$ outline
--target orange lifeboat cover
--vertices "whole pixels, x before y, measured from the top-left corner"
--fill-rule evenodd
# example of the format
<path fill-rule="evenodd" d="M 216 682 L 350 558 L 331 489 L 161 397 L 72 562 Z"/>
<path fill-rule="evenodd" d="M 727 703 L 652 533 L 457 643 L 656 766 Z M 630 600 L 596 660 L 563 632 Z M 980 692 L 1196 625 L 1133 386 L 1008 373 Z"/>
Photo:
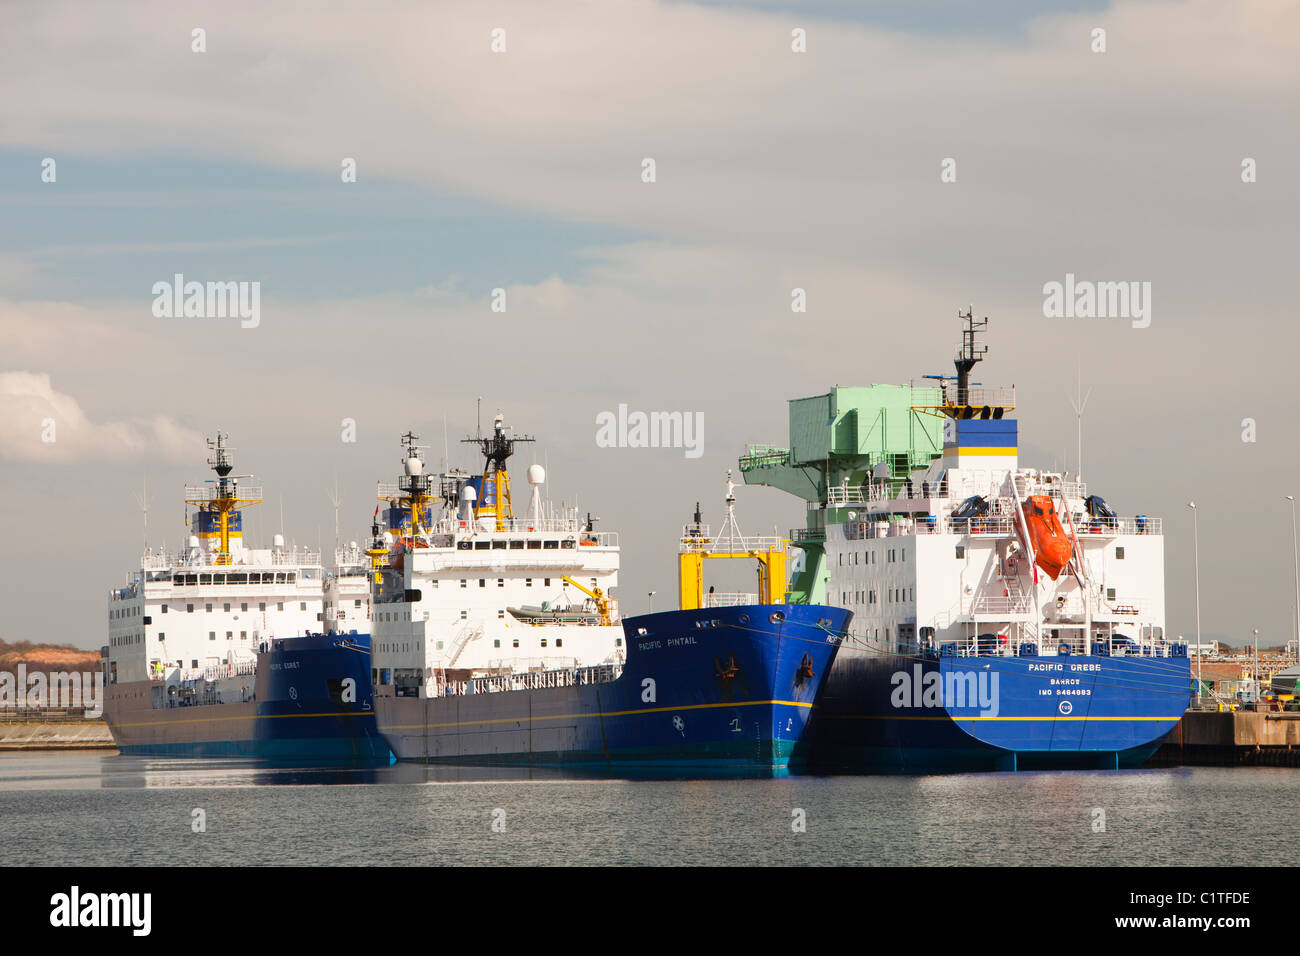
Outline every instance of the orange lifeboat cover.
<path fill-rule="evenodd" d="M 1055 581 L 1063 569 L 1070 561 L 1072 554 L 1072 545 L 1056 513 L 1051 499 L 1045 495 L 1030 496 L 1023 506 L 1023 510 L 1031 542 L 1036 558 L 1036 564 Z"/>

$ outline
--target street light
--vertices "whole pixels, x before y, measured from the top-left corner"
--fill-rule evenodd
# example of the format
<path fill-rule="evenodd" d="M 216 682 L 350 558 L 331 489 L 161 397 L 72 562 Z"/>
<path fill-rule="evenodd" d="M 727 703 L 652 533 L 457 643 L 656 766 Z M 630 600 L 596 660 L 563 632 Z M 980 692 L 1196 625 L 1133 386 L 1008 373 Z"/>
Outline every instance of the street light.
<path fill-rule="evenodd" d="M 1291 502 L 1293 533 L 1293 557 L 1295 561 L 1295 583 L 1296 589 L 1295 621 L 1297 665 L 1300 665 L 1300 550 L 1297 546 L 1295 497 L 1289 494 L 1286 498 Z"/>
<path fill-rule="evenodd" d="M 1202 686 L 1201 661 L 1203 654 L 1203 646 L 1201 640 L 1201 629 L 1199 595 L 1199 547 L 1197 506 L 1194 501 L 1187 503 L 1193 514 L 1194 532 L 1195 599 L 1197 648 L 1197 702 L 1198 710 L 1201 703 Z"/>
<path fill-rule="evenodd" d="M 653 590 L 648 592 L 648 613 L 653 613 L 653 597 L 657 592 Z"/>

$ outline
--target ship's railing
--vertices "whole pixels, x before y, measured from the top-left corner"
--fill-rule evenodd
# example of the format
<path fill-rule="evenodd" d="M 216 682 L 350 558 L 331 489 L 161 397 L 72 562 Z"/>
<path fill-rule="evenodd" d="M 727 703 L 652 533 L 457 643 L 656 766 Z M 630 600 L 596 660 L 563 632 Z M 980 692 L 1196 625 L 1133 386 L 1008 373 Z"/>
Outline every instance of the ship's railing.
<path fill-rule="evenodd" d="M 958 405 L 1001 407 L 1014 407 L 1015 403 L 1015 386 L 997 386 L 969 385 L 963 390 L 954 382 L 943 384 L 943 399 L 945 404 Z"/>
<path fill-rule="evenodd" d="M 184 485 L 185 497 L 187 501 L 202 501 L 215 500 L 217 496 L 217 486 L 215 482 L 198 485 Z M 263 499 L 263 487 L 260 483 L 256 484 L 250 484 L 238 483 L 235 490 L 237 499 L 258 500 Z"/>
<path fill-rule="evenodd" d="M 913 478 L 909 479 L 897 479 L 898 487 L 894 488 L 889 481 L 856 487 L 835 486 L 827 490 L 826 507 L 854 505 L 881 504 L 903 500 L 922 500 L 948 497 L 949 489 L 947 480 L 932 482 Z"/>
<path fill-rule="evenodd" d="M 746 452 L 739 460 L 739 465 L 742 469 L 766 466 L 782 465 L 788 462 L 790 453 L 789 449 L 768 444 L 750 444 Z"/>
<path fill-rule="evenodd" d="M 442 685 L 442 696 L 452 696 L 477 693 L 490 693 L 611 683 L 622 674 L 622 664 L 602 664 L 591 666 L 519 673 L 476 678 L 465 681 L 453 681 Z"/>
<path fill-rule="evenodd" d="M 171 555 L 152 553 L 142 556 L 141 569 L 154 570 L 209 568 L 225 571 L 255 570 L 274 567 L 301 567 L 309 569 L 321 567 L 321 551 L 305 548 L 273 549 L 269 555 L 264 552 L 255 555 L 249 550 L 243 551 L 243 559 L 227 565 L 218 565 L 214 563 L 216 555 L 200 552 L 193 554 L 182 552 Z"/>
<path fill-rule="evenodd" d="M 731 607 L 758 604 L 756 593 L 736 592 L 711 592 L 705 595 L 704 607 Z"/>
<path fill-rule="evenodd" d="M 826 532 L 824 528 L 797 528 L 790 531 L 790 539 L 794 544 L 823 542 L 826 538 Z"/>
<path fill-rule="evenodd" d="M 1073 517 L 1075 530 L 1080 535 L 1090 535 L 1103 536 L 1143 534 L 1162 535 L 1162 519 L 1139 515 L 1134 517 L 1094 518 L 1085 515 Z"/>
<path fill-rule="evenodd" d="M 1034 613 L 1035 609 L 1028 597 L 1024 595 L 976 595 L 970 603 L 970 613 L 977 615 L 1014 614 Z"/>
<path fill-rule="evenodd" d="M 1059 479 L 1045 479 L 1039 476 L 1032 476 L 1021 474 L 1016 477 L 1017 487 L 1022 499 L 1032 495 L 1045 495 L 1051 497 L 1063 495 L 1068 498 L 1077 499 L 1087 498 L 1087 486 L 1085 482 Z"/>
<path fill-rule="evenodd" d="M 712 535 L 708 525 L 692 525 L 684 526 L 679 548 L 681 553 L 741 552 L 783 550 L 787 543 L 786 539 L 778 536 Z"/>

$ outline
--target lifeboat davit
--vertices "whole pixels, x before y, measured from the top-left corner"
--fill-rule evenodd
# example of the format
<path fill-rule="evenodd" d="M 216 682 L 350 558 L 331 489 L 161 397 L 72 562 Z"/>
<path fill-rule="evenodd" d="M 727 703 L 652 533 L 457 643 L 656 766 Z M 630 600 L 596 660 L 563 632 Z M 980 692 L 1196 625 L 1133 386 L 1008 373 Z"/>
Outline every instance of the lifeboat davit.
<path fill-rule="evenodd" d="M 1052 580 L 1056 580 L 1072 557 L 1072 544 L 1055 511 L 1053 503 L 1049 497 L 1038 495 L 1029 497 L 1022 507 L 1031 544 L 1036 558 L 1035 562 Z"/>

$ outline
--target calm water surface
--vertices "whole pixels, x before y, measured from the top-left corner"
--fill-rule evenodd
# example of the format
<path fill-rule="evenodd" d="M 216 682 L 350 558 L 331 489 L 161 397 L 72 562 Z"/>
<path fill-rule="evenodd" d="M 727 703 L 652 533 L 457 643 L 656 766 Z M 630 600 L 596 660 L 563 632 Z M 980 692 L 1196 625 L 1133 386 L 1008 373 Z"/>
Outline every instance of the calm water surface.
<path fill-rule="evenodd" d="M 772 780 L 656 780 L 594 779 L 523 770 L 477 770 L 399 765 L 377 770 L 264 769 L 239 761 L 158 760 L 96 754 L 0 754 L 0 816 L 6 865 L 258 865 L 600 864 L 1099 865 L 1272 865 L 1261 845 L 1294 846 L 1300 836 L 1300 770 L 1277 768 L 1188 768 L 1163 770 L 932 776 L 791 777 Z M 207 832 L 192 832 L 193 810 L 206 813 Z M 1105 832 L 1093 832 L 1095 807 L 1105 811 Z M 803 811 L 807 832 L 793 832 L 796 809 Z"/>

